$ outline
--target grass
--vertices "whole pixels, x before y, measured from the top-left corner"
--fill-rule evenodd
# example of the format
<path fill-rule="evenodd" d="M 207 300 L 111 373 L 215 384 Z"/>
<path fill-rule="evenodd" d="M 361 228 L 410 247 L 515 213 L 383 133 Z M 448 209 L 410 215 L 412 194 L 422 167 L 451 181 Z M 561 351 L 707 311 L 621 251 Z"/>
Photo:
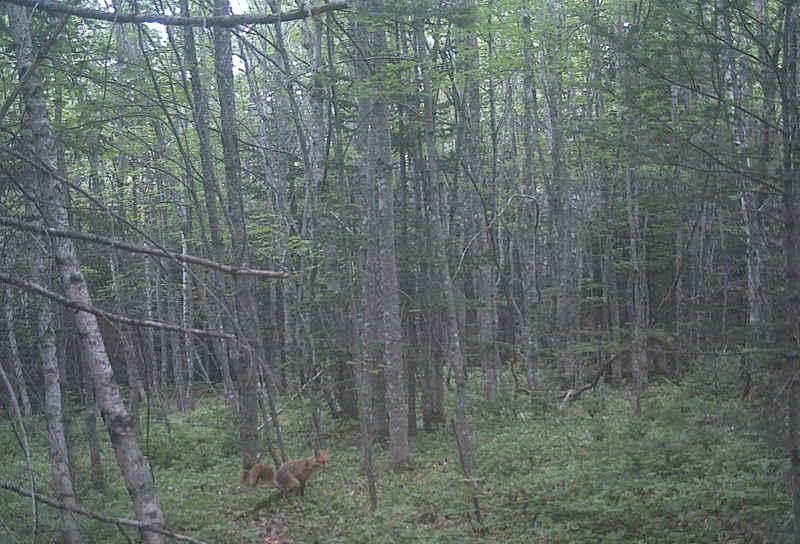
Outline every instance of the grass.
<path fill-rule="evenodd" d="M 729 397 L 709 394 L 703 377 L 689 377 L 679 387 L 666 382 L 649 386 L 644 416 L 635 417 L 633 400 L 626 387 L 609 391 L 603 400 L 596 391 L 560 410 L 558 399 L 505 399 L 500 410 L 488 410 L 477 397 L 471 398 L 473 440 L 484 520 L 480 526 L 474 521 L 472 497 L 462 475 L 452 434 L 447 427 L 411 438 L 412 469 L 396 474 L 391 471 L 385 444 L 374 446 L 380 508 L 373 515 L 369 512 L 366 482 L 360 462 L 360 442 L 357 422 L 324 420 L 332 468 L 313 473 L 305 497 L 283 501 L 274 488 L 249 489 L 239 483 L 238 429 L 226 407 L 213 397 L 202 398 L 194 412 L 171 415 L 171 434 L 154 418 L 142 442 L 154 471 L 169 529 L 209 542 L 268 543 L 428 543 L 498 542 L 517 543 L 779 543 L 791 529 L 791 491 L 785 415 L 776 405 L 752 406 L 741 402 L 730 387 Z M 105 444 L 106 493 L 79 492 L 80 505 L 113 516 L 133 518 L 129 501 L 109 447 Z M 0 534 L 0 543 L 30 540 L 30 504 L 10 492 L 0 491 L 0 520 L 8 529 Z M 282 421 L 290 455 L 299 457 L 311 454 L 307 406 L 295 400 Z M 0 429 L 3 462 L 0 479 L 24 483 L 24 463 L 6 421 Z M 89 542 L 127 542 L 119 528 L 82 518 L 83 534 Z M 37 542 L 58 542 L 57 516 L 51 509 L 41 506 Z M 82 490 L 88 489 L 89 467 L 80 429 L 76 429 L 78 477 Z M 47 486 L 46 447 L 40 434 L 33 433 L 39 480 Z M 130 539 L 138 540 L 134 530 L 125 530 Z"/>

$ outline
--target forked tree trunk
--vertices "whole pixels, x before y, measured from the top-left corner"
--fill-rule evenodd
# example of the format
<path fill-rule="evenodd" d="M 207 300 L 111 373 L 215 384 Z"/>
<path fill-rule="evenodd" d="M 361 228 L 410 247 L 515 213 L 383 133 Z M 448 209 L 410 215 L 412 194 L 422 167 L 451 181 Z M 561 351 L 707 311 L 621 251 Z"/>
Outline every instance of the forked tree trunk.
<path fill-rule="evenodd" d="M 91 369 L 103 417 L 138 520 L 150 525 L 164 527 L 164 519 L 158 499 L 150 466 L 141 453 L 133 422 L 123 403 L 105 347 L 95 315 L 78 310 L 75 316 L 76 328 Z M 22 83 L 21 94 L 32 130 L 34 153 L 40 164 L 42 200 L 40 204 L 45 223 L 51 227 L 67 231 L 70 227 L 67 214 L 65 188 L 56 176 L 57 166 L 54 138 L 50 124 L 41 79 L 35 69 Z M 91 306 L 92 300 L 72 239 L 59 237 L 53 240 L 53 256 L 62 280 L 65 296 L 69 299 Z M 9 19 L 9 28 L 15 45 L 19 75 L 25 74 L 35 59 L 26 9 L 8 4 L 7 8 Z M 142 541 L 146 544 L 161 544 L 166 540 L 163 535 L 146 529 L 141 529 Z"/>

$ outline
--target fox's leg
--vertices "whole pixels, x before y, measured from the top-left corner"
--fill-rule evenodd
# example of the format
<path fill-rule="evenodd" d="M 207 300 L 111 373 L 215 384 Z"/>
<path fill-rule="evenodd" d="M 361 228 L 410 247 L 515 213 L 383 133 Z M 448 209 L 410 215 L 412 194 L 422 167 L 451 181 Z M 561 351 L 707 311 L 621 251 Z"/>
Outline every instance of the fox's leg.
<path fill-rule="evenodd" d="M 300 482 L 296 478 L 292 478 L 284 490 L 283 494 L 284 500 L 290 492 L 295 492 L 300 486 Z"/>

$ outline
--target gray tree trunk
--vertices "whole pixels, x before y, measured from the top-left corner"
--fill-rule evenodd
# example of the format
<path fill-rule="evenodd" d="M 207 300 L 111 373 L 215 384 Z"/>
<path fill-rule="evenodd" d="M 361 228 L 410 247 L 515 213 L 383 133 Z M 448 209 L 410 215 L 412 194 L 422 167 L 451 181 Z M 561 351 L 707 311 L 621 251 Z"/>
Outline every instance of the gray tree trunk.
<path fill-rule="evenodd" d="M 648 320 L 647 276 L 645 246 L 638 199 L 639 195 L 639 183 L 632 171 L 628 168 L 626 174 L 628 213 L 630 236 L 630 263 L 629 290 L 628 297 L 630 301 L 631 313 L 632 342 L 631 355 L 632 371 L 637 413 L 641 414 L 643 398 L 648 379 L 648 360 L 646 347 Z"/>
<path fill-rule="evenodd" d="M 218 201 L 221 195 L 213 162 L 212 136 L 208 118 L 209 103 L 207 90 L 203 83 L 204 78 L 198 58 L 193 27 L 189 26 L 185 28 L 185 51 L 187 62 L 191 75 L 191 93 L 195 127 L 198 134 L 202 175 L 203 195 L 211 240 L 210 251 L 212 258 L 219 263 L 224 262 L 225 250 L 218 207 Z M 233 327 L 225 326 L 227 318 L 223 316 L 223 307 L 227 300 L 226 278 L 216 270 L 213 274 L 214 297 L 209 297 L 203 294 L 203 310 L 210 330 L 231 332 Z M 225 395 L 232 410 L 238 415 L 239 406 L 232 378 L 227 343 L 225 339 L 214 337 L 211 341 L 214 355 L 222 375 Z M 190 16 L 188 0 L 181 0 L 182 15 Z"/>
<path fill-rule="evenodd" d="M 91 371 L 83 354 L 80 358 L 82 368 L 83 380 L 83 385 L 81 389 L 84 409 L 84 423 L 90 457 L 92 487 L 95 491 L 104 492 L 105 488 L 105 477 L 100 450 L 101 451 L 99 438 L 97 430 L 97 401 L 91 376 Z"/>
<path fill-rule="evenodd" d="M 164 521 L 149 464 L 141 453 L 133 422 L 123 403 L 105 347 L 95 315 L 80 311 L 75 314 L 75 324 L 91 369 L 104 420 L 138 520 L 148 524 L 163 527 Z M 47 111 L 42 84 L 37 72 L 33 71 L 22 84 L 21 93 L 32 131 L 35 156 L 40 162 L 40 183 L 42 194 L 41 210 L 48 226 L 69 231 L 64 185 L 54 176 L 57 169 L 54 139 Z M 65 297 L 90 306 L 92 301 L 74 244 L 70 238 L 56 238 L 53 242 L 53 256 L 62 280 Z M 17 65 L 20 75 L 25 74 L 35 60 L 27 14 L 23 8 L 8 5 L 9 27 L 16 49 Z M 144 529 L 141 533 L 144 544 L 161 544 L 166 540 L 163 535 Z"/>
<path fill-rule="evenodd" d="M 758 184 L 745 176 L 740 176 L 740 210 L 744 226 L 747 249 L 747 288 L 748 313 L 745 336 L 745 346 L 740 363 L 745 378 L 744 397 L 750 393 L 751 350 L 761 348 L 773 349 L 774 345 L 772 330 L 772 309 L 766 286 L 767 273 L 766 268 L 767 238 L 762 211 L 763 200 L 760 196 Z M 728 49 L 726 60 L 726 77 L 733 121 L 734 148 L 743 156 L 739 160 L 739 167 L 744 171 L 751 171 L 752 167 L 748 151 L 750 147 L 745 116 L 746 92 L 744 87 L 745 83 L 739 76 L 739 69 L 733 49 Z M 728 43 L 735 44 L 731 24 L 731 14 L 726 11 L 720 21 L 721 31 Z"/>
<path fill-rule="evenodd" d="M 349 317 L 346 321 L 349 326 L 354 366 L 353 374 L 355 383 L 357 408 L 360 422 L 362 454 L 362 462 L 367 480 L 370 499 L 370 509 L 373 513 L 378 507 L 377 489 L 373 463 L 373 439 L 374 435 L 372 413 L 373 386 L 371 362 L 365 359 L 363 354 L 367 351 L 367 337 L 364 333 L 363 324 L 358 318 L 361 314 L 359 300 L 366 301 L 368 293 L 364 291 L 366 284 L 362 283 L 360 293 L 355 271 L 357 257 L 353 248 L 351 230 L 355 230 L 353 208 L 349 205 L 351 198 L 348 189 L 348 177 L 345 170 L 345 158 L 341 124 L 339 114 L 341 107 L 338 97 L 336 83 L 338 81 L 334 56 L 334 42 L 333 27 L 329 23 L 326 37 L 327 41 L 334 140 L 335 168 L 338 195 L 342 209 L 342 233 L 345 273 L 348 296 L 348 309 Z M 357 138 L 365 143 L 359 144 L 360 149 L 366 148 L 368 140 L 367 125 L 359 123 Z M 356 186 L 365 186 L 366 182 L 360 179 Z M 359 102 L 359 115 L 364 113 Z M 366 176 L 364 171 L 359 175 Z"/>
<path fill-rule="evenodd" d="M 579 344 L 581 288 L 580 279 L 582 274 L 580 257 L 581 249 L 575 209 L 572 203 L 577 189 L 568 168 L 566 157 L 566 128 L 563 116 L 564 104 L 563 73 L 549 69 L 545 76 L 545 115 L 551 158 L 550 175 L 545 177 L 547 194 L 551 209 L 555 252 L 556 292 L 555 321 L 557 325 L 556 347 L 559 351 L 566 389 L 575 389 L 581 384 L 582 362 L 575 348 Z M 548 11 L 560 35 L 565 36 L 566 6 L 562 0 L 548 0 Z M 557 52 L 549 52 L 547 62 L 557 62 Z"/>
<path fill-rule="evenodd" d="M 441 284 L 446 342 L 446 360 L 454 371 L 456 384 L 456 407 L 455 430 L 461 453 L 462 462 L 465 474 L 474 490 L 476 486 L 474 480 L 475 462 L 471 439 L 467 398 L 465 362 L 461 344 L 456 305 L 456 295 L 451 276 L 447 250 L 447 243 L 442 215 L 442 195 L 444 188 L 438 169 L 438 154 L 436 149 L 435 98 L 431 85 L 430 65 L 425 48 L 424 29 L 421 22 L 417 22 L 417 37 L 420 44 L 418 52 L 422 71 L 426 132 L 426 151 L 428 155 L 428 161 L 430 181 L 430 223 L 436 251 L 436 266 Z"/>
<path fill-rule="evenodd" d="M 379 260 L 381 276 L 384 337 L 385 349 L 385 368 L 390 440 L 390 452 L 393 468 L 397 470 L 405 468 L 409 461 L 407 381 L 402 341 L 395 246 L 392 156 L 388 107 L 382 98 L 375 101 L 374 120 L 376 133 L 376 175 L 378 183 L 378 216 Z M 385 51 L 385 36 L 382 30 L 373 35 L 374 52 Z"/>
<path fill-rule="evenodd" d="M 519 243 L 522 300 L 521 320 L 524 361 L 527 387 L 532 391 L 541 388 L 539 325 L 539 290 L 537 269 L 540 210 L 536 198 L 539 191 L 535 168 L 535 157 L 537 148 L 536 119 L 537 105 L 534 72 L 535 61 L 533 39 L 525 39 L 524 49 L 525 67 L 523 78 L 523 98 L 524 112 L 523 116 L 524 174 L 526 197 L 520 209 L 519 226 L 520 230 Z M 526 15 L 521 23 L 528 32 L 531 28 L 530 15 Z"/>
<path fill-rule="evenodd" d="M 218 27 L 214 29 L 214 61 L 219 103 L 223 158 L 227 188 L 228 208 L 231 226 L 232 260 L 235 265 L 246 267 L 249 263 L 249 252 L 245 219 L 245 206 L 242 185 L 242 172 L 238 141 L 238 121 L 236 115 L 236 99 L 233 74 L 233 59 L 230 29 Z M 240 357 L 236 358 L 237 381 L 240 409 L 240 436 L 242 463 L 245 468 L 251 466 L 257 461 L 259 448 L 257 431 L 258 397 L 255 372 L 260 342 L 258 338 L 260 329 L 257 316 L 253 310 L 254 295 L 251 280 L 236 276 L 233 280 L 235 286 L 237 315 L 240 331 Z M 228 0 L 216 0 L 215 11 L 216 15 L 227 15 L 231 12 Z"/>
<path fill-rule="evenodd" d="M 13 376 L 13 387 L 15 395 L 19 400 L 21 413 L 24 418 L 29 418 L 32 412 L 30 400 L 24 374 L 22 361 L 20 357 L 16 334 L 16 322 L 14 310 L 14 300 L 17 298 L 13 289 L 7 285 L 5 289 L 4 307 L 6 320 L 8 350 L 11 368 L 11 376 Z M 6 265 L 9 268 L 8 262 Z"/>
<path fill-rule="evenodd" d="M 798 228 L 798 205 L 797 190 L 800 179 L 800 139 L 796 133 L 800 122 L 798 76 L 798 63 L 800 59 L 800 10 L 796 1 L 786 4 L 783 22 L 783 44 L 785 48 L 780 77 L 786 83 L 780 88 L 783 167 L 781 178 L 783 207 L 784 249 L 786 268 L 787 326 L 785 344 L 788 375 L 790 382 L 788 399 L 789 429 L 793 484 L 793 511 L 794 517 L 793 542 L 800 544 L 800 380 L 798 376 L 800 372 L 800 256 L 798 252 L 800 245 L 800 232 Z"/>
<path fill-rule="evenodd" d="M 358 386 L 359 410 L 362 438 L 362 458 L 370 485 L 371 509 L 377 508 L 377 493 L 372 465 L 373 440 L 385 418 L 384 394 L 375 394 L 375 378 L 380 358 L 378 347 L 382 331 L 381 309 L 375 302 L 380 296 L 378 269 L 378 239 L 371 234 L 377 230 L 375 184 L 375 165 L 370 152 L 374 145 L 373 138 L 374 134 L 368 121 L 372 109 L 373 99 L 365 97 L 358 97 L 358 126 L 356 146 L 358 150 L 358 181 L 362 189 L 360 233 L 361 237 L 360 260 L 362 273 L 361 280 L 361 322 L 357 329 L 359 336 L 357 342 L 356 377 Z M 369 73 L 367 69 L 360 66 L 354 72 L 361 77 L 367 77 Z M 359 26 L 359 36 L 366 39 L 366 30 Z"/>
<path fill-rule="evenodd" d="M 387 410 L 389 422 L 389 437 L 391 464 L 394 470 L 404 469 L 409 462 L 407 384 L 402 341 L 395 246 L 394 209 L 391 131 L 387 98 L 379 92 L 371 101 L 371 107 L 367 119 L 371 136 L 367 156 L 373 165 L 375 177 L 368 182 L 377 182 L 376 231 L 365 234 L 377 237 L 378 243 L 378 267 L 375 271 L 380 279 L 380 305 L 382 313 Z M 387 48 L 385 31 L 379 27 L 368 32 L 367 37 L 368 41 L 367 54 L 376 59 L 384 58 Z M 372 64 L 378 86 L 383 76 L 381 72 L 386 60 L 373 60 Z"/>
<path fill-rule="evenodd" d="M 73 509 L 77 504 L 74 489 L 74 482 L 70 476 L 69 459 L 66 436 L 63 424 L 62 395 L 59 377 L 59 363 L 56 343 L 55 314 L 52 300 L 37 296 L 39 351 L 41 357 L 45 391 L 44 400 L 54 489 L 59 502 Z M 49 286 L 44 257 L 46 241 L 38 237 L 30 236 L 29 259 L 34 283 L 43 286 Z M 60 528 L 63 542 L 71 544 L 83 542 L 76 514 L 62 508 Z M 35 176 L 39 182 L 47 182 L 46 174 L 40 172 Z M 41 187 L 32 186 L 29 194 L 40 194 Z M 29 206 L 31 215 L 37 212 L 32 202 Z"/>

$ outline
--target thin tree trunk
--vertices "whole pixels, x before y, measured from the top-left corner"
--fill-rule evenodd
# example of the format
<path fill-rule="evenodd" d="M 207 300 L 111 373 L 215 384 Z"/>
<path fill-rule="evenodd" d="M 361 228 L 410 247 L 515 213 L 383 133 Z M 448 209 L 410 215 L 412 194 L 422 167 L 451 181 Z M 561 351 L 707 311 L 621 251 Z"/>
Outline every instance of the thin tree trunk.
<path fill-rule="evenodd" d="M 96 388 L 99 394 L 101 409 L 137 518 L 144 523 L 164 527 L 164 521 L 149 464 L 141 454 L 132 419 L 124 406 L 105 347 L 95 314 L 79 311 L 75 315 L 76 327 L 91 368 Z M 65 188 L 55 176 L 57 170 L 54 139 L 48 116 L 41 80 L 35 70 L 22 84 L 21 93 L 32 129 L 35 154 L 41 165 L 39 176 L 42 195 L 41 209 L 47 224 L 55 228 L 69 230 L 70 226 L 67 216 Z M 59 237 L 53 240 L 54 259 L 61 276 L 66 297 L 91 306 L 91 298 L 72 239 Z M 9 28 L 16 47 L 17 68 L 22 76 L 35 61 L 27 15 L 24 9 L 9 4 L 7 8 L 9 19 Z M 141 533 L 144 544 L 161 544 L 166 540 L 163 535 L 144 529 Z"/>
<path fill-rule="evenodd" d="M 781 87 L 781 122 L 783 153 L 782 189 L 783 203 L 784 250 L 786 266 L 787 324 L 785 350 L 788 366 L 790 383 L 788 399 L 789 430 L 793 483 L 793 510 L 794 518 L 793 539 L 796 544 L 800 544 L 800 257 L 797 252 L 800 245 L 800 232 L 798 228 L 798 213 L 797 186 L 800 179 L 800 138 L 797 133 L 800 120 L 798 108 L 798 68 L 800 41 L 798 20 L 800 16 L 797 0 L 791 0 L 785 7 L 783 26 L 782 46 L 784 50 L 783 63 L 780 67 Z"/>
<path fill-rule="evenodd" d="M 7 285 L 5 289 L 4 305 L 6 321 L 8 349 L 15 397 L 19 399 L 22 416 L 27 419 L 32 413 L 30 400 L 23 370 L 23 364 L 19 352 L 16 334 L 16 321 L 14 311 L 14 301 L 16 298 L 13 289 Z M 8 261 L 6 267 L 9 268 Z"/>
<path fill-rule="evenodd" d="M 186 389 L 185 398 L 187 411 L 193 408 L 195 404 L 193 395 L 194 389 L 195 364 L 200 362 L 194 336 L 187 331 L 183 336 L 183 342 L 185 353 L 186 379 Z M 182 302 L 181 323 L 186 330 L 193 328 L 193 309 L 194 291 L 192 279 L 193 275 L 189 265 L 185 263 L 182 267 L 182 281 L 181 298 Z M 182 225 L 181 240 L 182 254 L 186 255 L 191 253 L 188 240 L 190 233 L 185 211 L 179 213 Z M 183 205 L 178 208 L 183 209 Z"/>
<path fill-rule="evenodd" d="M 534 76 L 534 48 L 532 38 L 527 38 L 524 45 L 525 68 L 523 78 L 523 102 L 524 106 L 523 129 L 524 155 L 524 185 L 526 189 L 526 197 L 520 209 L 520 233 L 518 245 L 520 256 L 522 303 L 521 316 L 523 351 L 527 387 L 532 392 L 542 387 L 539 361 L 540 351 L 538 314 L 539 310 L 539 289 L 537 272 L 539 224 L 540 212 L 538 203 L 535 199 L 539 191 L 534 164 L 536 146 L 536 92 Z M 526 14 L 522 22 L 526 31 L 530 32 L 531 28 L 530 14 Z"/>
<path fill-rule="evenodd" d="M 632 171 L 627 167 L 626 174 L 628 212 L 630 235 L 630 256 L 631 262 L 629 282 L 630 291 L 628 295 L 631 309 L 632 349 L 631 357 L 634 389 L 636 400 L 636 413 L 641 414 L 643 409 L 642 402 L 648 379 L 648 362 L 646 344 L 646 330 L 648 325 L 647 302 L 647 281 L 646 260 L 644 239 L 640 222 L 639 191 L 639 183 Z"/>
<path fill-rule="evenodd" d="M 137 425 L 139 420 L 140 392 L 142 388 L 139 372 L 138 359 L 137 354 L 130 335 L 130 330 L 124 325 L 119 325 L 120 340 L 122 347 L 126 366 L 129 389 L 129 396 L 128 409 L 134 421 L 134 425 Z M 110 255 L 109 261 L 112 278 L 112 290 L 118 314 L 124 315 L 123 303 L 121 293 L 118 257 L 116 250 L 112 249 Z"/>
<path fill-rule="evenodd" d="M 228 209 L 231 225 L 232 260 L 235 265 L 245 266 L 249 265 L 249 253 L 245 217 L 245 207 L 242 186 L 242 173 L 238 137 L 238 121 L 236 117 L 236 99 L 233 74 L 233 59 L 230 29 L 218 27 L 214 29 L 214 62 L 219 102 L 223 157 L 227 185 Z M 245 468 L 251 466 L 257 461 L 259 448 L 257 431 L 258 401 L 255 370 L 257 356 L 259 327 L 257 317 L 251 307 L 254 296 L 251 283 L 248 278 L 237 277 L 233 279 L 235 289 L 237 314 L 242 333 L 240 355 L 236 360 L 240 411 L 240 436 L 242 464 Z M 231 12 L 228 0 L 216 0 L 215 11 L 216 15 L 227 15 Z"/>
<path fill-rule="evenodd" d="M 84 407 L 84 423 L 90 457 L 92 486 L 95 491 L 104 492 L 105 488 L 105 479 L 100 450 L 100 444 L 97 429 L 97 402 L 93 383 L 91 377 L 91 371 L 85 358 L 82 354 L 80 358 L 83 378 L 82 396 Z"/>
<path fill-rule="evenodd" d="M 62 397 L 59 375 L 59 364 L 56 344 L 55 315 L 52 301 L 43 297 L 37 297 L 39 352 L 41 357 L 45 391 L 44 398 L 54 489 L 58 500 L 69 507 L 75 507 L 77 503 L 74 490 L 74 483 L 70 475 L 66 436 L 63 424 Z M 31 236 L 29 247 L 29 259 L 34 283 L 45 286 L 50 283 L 47 277 L 44 258 L 45 248 L 45 241 L 38 237 Z M 61 510 L 61 530 L 62 540 L 66 543 L 82 543 L 82 537 L 78 524 L 77 516 L 71 511 Z M 41 180 L 40 188 L 31 187 L 30 194 L 40 194 L 41 187 L 46 181 L 45 174 L 38 174 L 36 178 Z M 30 213 L 36 213 L 35 206 L 30 203 Z"/>
<path fill-rule="evenodd" d="M 428 156 L 430 183 L 430 222 L 435 245 L 436 257 L 444 307 L 446 342 L 446 358 L 454 372 L 456 383 L 456 403 L 454 429 L 459 445 L 463 468 L 473 493 L 477 493 L 477 484 L 474 479 L 475 469 L 474 451 L 472 447 L 467 398 L 465 362 L 462 350 L 459 330 L 455 291 L 451 277 L 447 251 L 447 244 L 442 216 L 442 195 L 444 188 L 438 169 L 435 130 L 435 98 L 431 88 L 430 65 L 425 48 L 423 21 L 416 21 L 416 28 L 423 82 L 426 131 L 426 149 Z"/>
<path fill-rule="evenodd" d="M 35 490 L 35 482 L 31 450 L 24 419 L 18 398 L 13 385 L 0 361 L 0 376 L 11 404 L 11 423 L 16 426 L 25 458 L 29 489 Z M 35 497 L 31 495 L 31 519 L 35 521 L 37 514 L 37 503 Z M 36 536 L 35 525 L 32 525 L 31 538 L 32 542 L 36 542 Z"/>
<path fill-rule="evenodd" d="M 184 41 L 187 61 L 191 76 L 191 93 L 194 119 L 199 141 L 204 201 L 211 239 L 210 254 L 216 262 L 224 262 L 225 249 L 218 207 L 220 192 L 213 161 L 212 135 L 208 120 L 208 93 L 203 84 L 203 76 L 198 58 L 193 27 L 189 26 L 184 28 L 186 33 Z M 209 301 L 203 307 L 209 330 L 221 331 L 226 328 L 231 332 L 231 327 L 225 327 L 226 318 L 223 317 L 221 307 L 227 300 L 226 278 L 216 270 L 213 274 L 213 283 L 215 296 L 211 302 L 204 295 L 204 300 Z M 212 338 L 211 343 L 215 359 L 222 375 L 224 392 L 232 411 L 238 415 L 239 407 L 231 374 L 226 340 L 221 338 Z M 181 5 L 182 15 L 190 16 L 188 0 L 182 0 Z"/>
<path fill-rule="evenodd" d="M 379 260 L 382 298 L 386 380 L 389 423 L 390 452 L 392 467 L 396 470 L 404 469 L 409 463 L 407 380 L 403 353 L 395 246 L 394 208 L 391 133 L 388 106 L 385 98 L 378 96 L 373 103 L 371 126 L 375 133 L 374 159 L 378 189 L 378 218 Z M 370 32 L 371 53 L 380 56 L 387 50 L 385 33 L 382 29 Z"/>

